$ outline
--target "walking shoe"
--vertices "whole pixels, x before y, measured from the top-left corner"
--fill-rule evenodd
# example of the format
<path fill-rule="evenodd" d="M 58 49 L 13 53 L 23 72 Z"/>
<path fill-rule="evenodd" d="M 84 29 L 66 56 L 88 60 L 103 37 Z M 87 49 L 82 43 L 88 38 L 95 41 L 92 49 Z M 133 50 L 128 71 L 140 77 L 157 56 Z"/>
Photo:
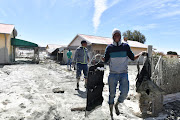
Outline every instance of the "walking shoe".
<path fill-rule="evenodd" d="M 111 119 L 112 120 L 113 120 L 113 104 L 112 104 L 110 105 L 109 106 L 110 113 Z"/>
<path fill-rule="evenodd" d="M 77 83 L 77 88 L 74 90 L 79 90 L 79 83 Z"/>
<path fill-rule="evenodd" d="M 119 108 L 118 110 L 118 106 L 119 102 L 117 101 L 115 105 L 115 111 L 118 116 L 120 113 Z"/>
<path fill-rule="evenodd" d="M 84 84 L 84 87 L 87 88 L 87 84 Z"/>
<path fill-rule="evenodd" d="M 84 87 L 87 88 L 87 79 L 86 78 L 84 79 L 85 81 Z"/>

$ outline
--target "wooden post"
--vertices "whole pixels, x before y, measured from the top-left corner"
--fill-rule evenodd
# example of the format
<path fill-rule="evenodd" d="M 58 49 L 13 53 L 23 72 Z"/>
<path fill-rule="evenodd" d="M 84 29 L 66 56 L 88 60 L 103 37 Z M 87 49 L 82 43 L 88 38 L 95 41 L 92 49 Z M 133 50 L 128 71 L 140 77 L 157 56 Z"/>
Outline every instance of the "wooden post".
<path fill-rule="evenodd" d="M 159 65 L 159 75 L 160 83 L 160 87 L 163 83 L 162 78 L 162 57 L 161 57 Z"/>
<path fill-rule="evenodd" d="M 58 60 L 58 54 L 59 50 L 57 53 L 57 62 Z"/>
<path fill-rule="evenodd" d="M 152 56 L 152 50 L 153 46 L 152 45 L 148 45 L 148 53 L 149 59 L 151 62 L 151 76 L 154 70 L 154 66 Z"/>

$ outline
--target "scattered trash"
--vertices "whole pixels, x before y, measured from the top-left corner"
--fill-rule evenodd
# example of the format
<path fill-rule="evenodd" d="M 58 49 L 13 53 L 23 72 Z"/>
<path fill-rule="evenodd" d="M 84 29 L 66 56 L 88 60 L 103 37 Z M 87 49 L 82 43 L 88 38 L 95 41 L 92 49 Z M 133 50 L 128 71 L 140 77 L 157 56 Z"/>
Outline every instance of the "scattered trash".
<path fill-rule="evenodd" d="M 85 111 L 86 109 L 86 107 L 79 107 L 75 108 L 71 108 L 71 111 Z"/>
<path fill-rule="evenodd" d="M 26 108 L 26 106 L 22 103 L 18 106 L 21 108 Z"/>
<path fill-rule="evenodd" d="M 4 105 L 7 105 L 8 103 L 12 103 L 7 99 L 1 103 Z"/>
<path fill-rule="evenodd" d="M 62 90 L 59 88 L 54 88 L 52 91 L 55 93 L 64 93 L 64 90 Z"/>

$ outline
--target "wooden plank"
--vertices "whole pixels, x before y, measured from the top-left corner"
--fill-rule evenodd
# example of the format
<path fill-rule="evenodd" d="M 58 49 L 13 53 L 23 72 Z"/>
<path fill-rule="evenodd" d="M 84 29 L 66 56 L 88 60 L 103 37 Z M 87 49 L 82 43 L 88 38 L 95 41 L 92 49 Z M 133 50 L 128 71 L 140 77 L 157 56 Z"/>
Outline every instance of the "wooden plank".
<path fill-rule="evenodd" d="M 79 107 L 75 108 L 71 108 L 71 111 L 85 111 L 86 109 L 86 107 Z"/>
<path fill-rule="evenodd" d="M 152 56 L 152 50 L 153 46 L 152 45 L 148 45 L 148 52 L 147 50 L 149 58 L 151 62 L 151 76 L 154 70 L 154 68 Z"/>

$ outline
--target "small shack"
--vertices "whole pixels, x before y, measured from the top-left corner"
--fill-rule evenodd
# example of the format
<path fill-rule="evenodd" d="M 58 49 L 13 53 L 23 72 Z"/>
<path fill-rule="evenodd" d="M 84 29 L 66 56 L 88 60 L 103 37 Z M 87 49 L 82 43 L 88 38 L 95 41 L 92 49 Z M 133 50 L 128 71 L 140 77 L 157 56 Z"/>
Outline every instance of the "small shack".
<path fill-rule="evenodd" d="M 15 60 L 15 49 L 11 44 L 11 38 L 15 38 L 17 36 L 17 32 L 14 25 L 10 24 L 0 24 L 0 57 L 1 55 L 0 60 L 0 64 L 9 64 Z"/>

